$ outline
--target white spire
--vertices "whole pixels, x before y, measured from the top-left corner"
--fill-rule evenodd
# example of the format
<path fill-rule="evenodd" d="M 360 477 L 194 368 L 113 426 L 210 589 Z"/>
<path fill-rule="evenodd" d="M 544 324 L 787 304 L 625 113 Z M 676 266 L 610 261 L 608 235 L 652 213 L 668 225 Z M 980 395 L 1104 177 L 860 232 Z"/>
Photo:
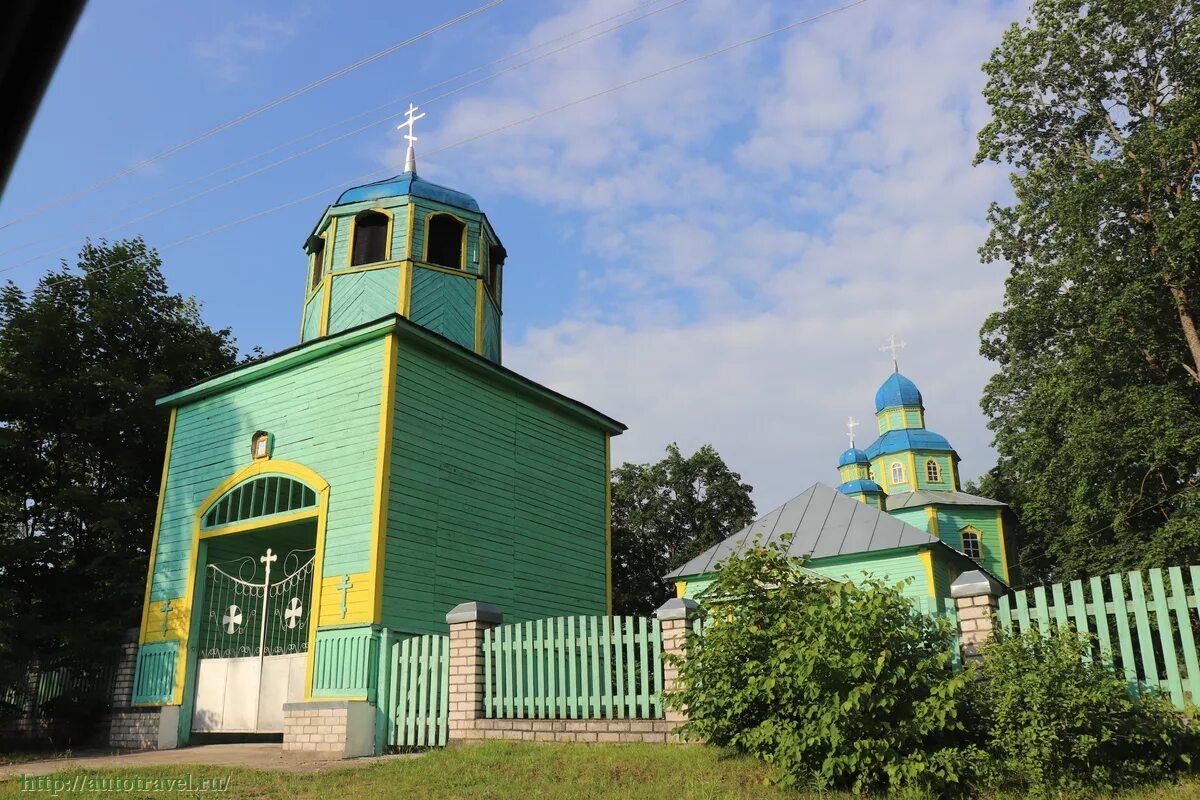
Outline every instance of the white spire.
<path fill-rule="evenodd" d="M 416 162 L 414 144 L 418 138 L 414 133 L 414 123 L 425 116 L 425 113 L 416 114 L 418 107 L 410 103 L 409 107 L 406 112 L 406 120 L 396 128 L 406 130 L 404 137 L 408 142 L 404 172 L 416 175 Z"/>

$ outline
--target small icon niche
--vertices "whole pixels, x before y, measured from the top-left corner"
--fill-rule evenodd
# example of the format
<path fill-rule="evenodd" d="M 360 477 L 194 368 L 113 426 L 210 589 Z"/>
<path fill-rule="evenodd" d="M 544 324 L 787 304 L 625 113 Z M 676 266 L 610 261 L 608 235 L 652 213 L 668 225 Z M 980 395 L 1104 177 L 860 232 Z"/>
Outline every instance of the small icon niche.
<path fill-rule="evenodd" d="M 251 451 L 253 459 L 257 460 L 270 458 L 273 444 L 273 437 L 268 432 L 262 431 L 258 431 L 252 437 L 252 444 Z"/>

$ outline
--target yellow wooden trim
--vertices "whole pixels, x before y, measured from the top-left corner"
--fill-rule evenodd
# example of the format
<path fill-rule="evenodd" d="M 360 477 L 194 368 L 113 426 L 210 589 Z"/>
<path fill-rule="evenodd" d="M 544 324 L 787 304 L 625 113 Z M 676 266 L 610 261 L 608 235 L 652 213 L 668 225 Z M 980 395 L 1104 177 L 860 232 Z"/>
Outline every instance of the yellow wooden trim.
<path fill-rule="evenodd" d="M 204 500 L 197 514 L 198 519 L 230 489 L 249 478 L 266 473 L 289 475 L 306 483 L 317 493 L 328 489 L 328 483 L 314 471 L 304 465 L 281 459 L 260 459 L 252 462 L 241 470 L 222 481 Z"/>
<path fill-rule="evenodd" d="M 316 543 L 316 552 L 314 556 L 314 565 L 312 610 L 310 614 L 310 625 L 306 663 L 305 698 L 311 700 L 311 694 L 316 647 L 316 635 L 323 599 L 323 568 L 327 523 L 329 489 L 327 484 L 319 493 L 319 515 L 317 520 Z"/>
<path fill-rule="evenodd" d="M 319 509 L 314 508 L 276 516 L 262 517 L 230 525 L 200 531 L 201 539 L 243 532 L 271 525 L 287 524 L 316 518 L 319 514 Z"/>
<path fill-rule="evenodd" d="M 379 424 L 377 439 L 375 488 L 374 496 L 375 514 L 373 525 L 369 572 L 374 583 L 372 622 L 382 623 L 383 588 L 384 584 L 382 569 L 387 537 L 391 455 L 392 446 L 397 364 L 397 334 L 393 332 L 385 338 Z"/>
<path fill-rule="evenodd" d="M 412 243 L 414 230 L 415 210 L 415 206 L 411 201 L 407 203 L 407 226 L 405 248 L 405 258 L 411 261 L 413 256 L 412 253 Z"/>
<path fill-rule="evenodd" d="M 323 240 L 324 244 L 322 250 L 321 277 L 322 281 L 331 264 L 332 257 L 332 249 L 325 232 L 323 232 L 316 237 Z M 310 266 L 307 283 L 307 296 L 306 301 L 314 295 L 321 284 L 320 280 L 314 284 L 313 280 L 316 267 L 316 259 L 314 254 L 309 255 Z"/>
<path fill-rule="evenodd" d="M 421 268 L 466 279 L 473 280 L 478 279 L 478 276 L 465 270 L 449 268 L 423 261 L 412 262 L 417 266 Z"/>
<path fill-rule="evenodd" d="M 612 527 L 611 523 L 612 509 L 611 482 L 611 437 L 607 432 L 604 436 L 605 450 L 604 470 L 605 492 L 605 575 L 606 597 L 606 615 L 611 616 L 613 604 L 612 577 Z"/>
<path fill-rule="evenodd" d="M 353 215 L 349 215 L 351 225 L 345 261 L 346 270 L 338 271 L 343 272 L 356 266 L 365 266 L 352 264 L 358 216 L 368 212 L 375 212 L 383 215 L 388 219 L 385 238 L 385 250 L 383 262 L 367 262 L 373 264 L 391 261 L 391 244 L 394 231 L 394 212 L 390 209 L 378 207 L 359 209 Z"/>
<path fill-rule="evenodd" d="M 369 264 L 356 266 L 338 270 L 333 273 L 334 276 L 339 276 L 399 267 L 404 263 L 402 260 L 388 260 L 390 261 L 373 262 Z"/>
<path fill-rule="evenodd" d="M 332 280 L 331 276 L 332 270 L 328 270 L 323 279 L 324 292 L 322 296 L 322 304 L 318 335 L 325 336 L 328 334 L 328 327 L 332 289 Z M 331 241 L 336 244 L 337 228 L 338 219 L 336 216 L 331 222 Z M 330 258 L 332 261 L 332 252 Z"/>
<path fill-rule="evenodd" d="M 676 581 L 675 584 L 675 592 L 677 598 L 682 598 L 685 596 L 687 585 L 687 581 Z"/>
<path fill-rule="evenodd" d="M 360 625 L 371 625 L 374 608 L 375 584 L 370 571 L 355 573 L 348 573 L 352 587 L 346 591 L 347 616 L 343 618 L 341 614 L 341 594 L 337 587 L 346 573 L 323 576 L 321 590 L 324 596 L 330 597 L 331 602 L 318 609 L 319 618 L 314 619 L 316 630 L 337 626 Z"/>
<path fill-rule="evenodd" d="M 406 318 L 410 316 L 411 309 L 412 286 L 414 267 L 414 262 L 410 260 L 405 260 L 402 264 L 401 284 L 399 302 L 400 307 L 399 311 Z"/>
<path fill-rule="evenodd" d="M 919 476 L 916 467 L 915 455 L 911 450 L 907 452 L 910 469 L 910 479 L 912 491 L 917 491 L 919 488 Z"/>
<path fill-rule="evenodd" d="M 1011 577 L 1009 571 L 1009 563 L 1008 561 L 1003 520 L 1003 508 L 997 508 L 997 526 L 999 541 L 999 547 L 1001 562 L 1003 570 L 1003 578 L 1006 583 L 1011 584 Z"/>
<path fill-rule="evenodd" d="M 460 262 L 459 271 L 467 272 L 467 250 L 469 227 L 469 220 L 448 211 L 437 210 L 425 214 L 423 225 L 422 262 L 428 262 L 429 226 L 433 217 L 440 215 L 447 215 L 457 220 L 463 225 L 462 240 L 460 247 Z"/>
<path fill-rule="evenodd" d="M 475 352 L 482 355 L 484 347 L 484 333 L 483 329 L 484 321 L 484 282 L 481 278 L 476 280 L 475 317 Z"/>
<path fill-rule="evenodd" d="M 936 507 L 934 506 L 926 506 L 925 509 L 928 519 L 928 532 L 935 536 L 939 536 L 938 521 Z"/>
<path fill-rule="evenodd" d="M 937 591 L 936 586 L 932 552 L 929 550 L 923 550 L 918 553 L 924 566 L 928 583 L 928 593 L 930 597 L 937 598 Z"/>
<path fill-rule="evenodd" d="M 173 407 L 170 412 L 166 445 L 156 510 L 154 527 L 149 555 L 149 560 L 144 597 L 141 630 L 139 636 L 139 644 L 145 644 L 152 586 L 167 483 L 169 466 L 177 417 L 177 409 Z"/>

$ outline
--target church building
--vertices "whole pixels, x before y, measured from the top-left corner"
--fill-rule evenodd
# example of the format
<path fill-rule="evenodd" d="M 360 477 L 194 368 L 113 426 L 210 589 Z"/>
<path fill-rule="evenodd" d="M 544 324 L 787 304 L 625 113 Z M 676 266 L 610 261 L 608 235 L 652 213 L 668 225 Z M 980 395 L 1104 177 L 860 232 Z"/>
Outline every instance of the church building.
<path fill-rule="evenodd" d="M 467 600 L 492 603 L 511 621 L 562 615 L 602 615 L 611 608 L 609 444 L 623 424 L 502 366 L 501 326 L 507 251 L 475 199 L 418 177 L 410 139 L 409 162 L 401 176 L 344 191 L 306 236 L 296 278 L 303 297 L 300 344 L 177 391 L 158 402 L 170 412 L 169 434 L 141 624 L 133 703 L 161 712 L 160 743 L 183 744 L 195 735 L 280 733 L 284 703 L 367 700 L 373 695 L 382 635 L 397 637 L 446 632 L 446 611 Z"/>
<path fill-rule="evenodd" d="M 914 382 L 900 373 L 893 357 L 893 371 L 874 395 L 877 437 L 865 450 L 854 447 L 854 419 L 850 419 L 851 446 L 837 459 L 841 483 L 835 488 L 818 483 L 667 575 L 681 597 L 697 598 L 711 583 L 722 561 L 758 540 L 764 544 L 785 534 L 793 536 L 787 552 L 797 557 L 809 557 L 811 570 L 836 580 L 857 580 L 870 576 L 892 583 L 906 581 L 905 594 L 937 604 L 950 598 L 950 585 L 961 572 L 981 568 L 1004 584 L 1011 582 L 1011 515 L 1003 503 L 960 491 L 959 457 L 946 438 L 926 428 L 924 401 Z"/>

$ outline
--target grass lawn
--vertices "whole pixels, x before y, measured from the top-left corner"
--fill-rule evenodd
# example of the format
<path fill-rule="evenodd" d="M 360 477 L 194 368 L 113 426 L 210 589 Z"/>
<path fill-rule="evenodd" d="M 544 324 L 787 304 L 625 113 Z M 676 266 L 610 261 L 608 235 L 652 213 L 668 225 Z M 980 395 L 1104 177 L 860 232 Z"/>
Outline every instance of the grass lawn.
<path fill-rule="evenodd" d="M 713 748 L 641 745 L 590 746 L 494 742 L 430 752 L 421 757 L 308 774 L 191 765 L 84 772 L 67 770 L 51 776 L 73 782 L 77 775 L 112 778 L 180 778 L 191 774 L 194 780 L 213 777 L 230 779 L 226 796 L 252 798 L 348 798 L 352 800 L 393 797 L 420 800 L 508 798 L 523 800 L 598 798 L 661 800 L 780 799 L 815 798 L 815 794 L 789 792 L 766 784 L 771 770 L 753 760 L 726 755 Z M 1151 789 L 1128 797 L 1132 800 L 1178 800 L 1200 797 L 1199 781 Z M 30 796 L 15 778 L 0 784 L 0 798 Z M 125 792 L 76 792 L 67 788 L 58 797 L 108 797 Z M 33 794 L 51 794 L 47 789 Z"/>

